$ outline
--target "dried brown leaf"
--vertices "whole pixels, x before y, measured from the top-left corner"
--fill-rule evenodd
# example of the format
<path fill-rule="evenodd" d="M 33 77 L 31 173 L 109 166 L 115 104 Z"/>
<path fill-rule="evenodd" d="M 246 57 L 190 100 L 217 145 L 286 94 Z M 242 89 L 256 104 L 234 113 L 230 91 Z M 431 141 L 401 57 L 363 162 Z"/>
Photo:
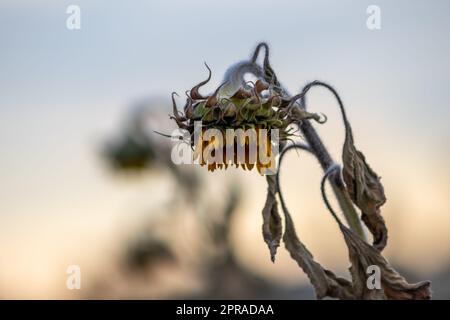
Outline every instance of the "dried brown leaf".
<path fill-rule="evenodd" d="M 423 300 L 431 298 L 431 291 L 430 287 L 431 283 L 428 281 L 423 281 L 411 284 L 407 282 L 405 278 L 398 273 L 381 254 L 380 251 L 363 241 L 349 229 L 340 223 L 340 228 L 344 236 L 349 252 L 350 258 L 352 265 L 350 269 L 352 276 L 355 295 L 356 299 L 383 299 L 383 298 L 395 300 Z M 367 268 L 372 265 L 379 266 L 381 273 L 381 282 L 382 290 L 368 290 L 366 282 L 367 276 L 366 272 Z"/>
<path fill-rule="evenodd" d="M 299 266 L 307 275 L 313 285 L 318 299 L 321 299 L 328 296 L 329 297 L 341 299 L 353 299 L 354 297 L 352 290 L 352 283 L 346 279 L 337 276 L 332 272 L 323 268 L 320 264 L 315 261 L 313 256 L 299 239 L 296 233 L 290 214 L 283 208 L 285 215 L 285 221 L 286 225 L 283 239 L 285 246 L 292 258 L 296 261 Z"/>
<path fill-rule="evenodd" d="M 321 190 L 324 201 L 328 209 L 338 224 L 343 235 L 349 251 L 349 256 L 351 264 L 350 271 L 352 276 L 353 288 L 353 292 L 356 299 L 370 299 L 419 300 L 430 299 L 431 295 L 430 285 L 430 281 L 424 281 L 413 284 L 408 283 L 405 278 L 400 275 L 381 254 L 379 250 L 367 243 L 342 223 L 329 203 L 325 190 L 325 183 L 331 173 L 340 168 L 337 165 L 327 170 L 321 184 Z M 380 270 L 380 279 L 381 289 L 369 289 L 367 285 L 367 271 L 370 266 L 377 266 Z"/>
<path fill-rule="evenodd" d="M 265 205 L 262 212 L 263 220 L 262 231 L 264 240 L 268 246 L 270 251 L 271 259 L 274 263 L 277 250 L 278 246 L 279 247 L 282 235 L 282 228 L 281 219 L 280 215 L 278 211 L 278 207 L 276 197 L 276 185 L 275 176 L 271 175 L 266 176 L 268 183 L 268 191 Z"/>
<path fill-rule="evenodd" d="M 350 196 L 352 200 L 362 213 L 362 219 L 372 234 L 374 239 L 373 243 L 374 247 L 381 251 L 386 246 L 388 234 L 384 219 L 381 215 L 380 208 L 386 201 L 383 187 L 378 176 L 367 163 L 363 154 L 355 148 L 350 127 L 348 127 L 343 150 L 343 177 L 347 187 Z"/>

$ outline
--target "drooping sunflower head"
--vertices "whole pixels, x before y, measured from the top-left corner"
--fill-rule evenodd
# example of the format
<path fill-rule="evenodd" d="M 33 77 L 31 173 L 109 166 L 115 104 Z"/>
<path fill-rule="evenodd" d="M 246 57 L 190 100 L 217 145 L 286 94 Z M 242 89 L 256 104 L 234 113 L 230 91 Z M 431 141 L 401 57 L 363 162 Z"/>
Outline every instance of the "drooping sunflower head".
<path fill-rule="evenodd" d="M 207 79 L 199 83 L 186 93 L 187 97 L 183 115 L 178 111 L 173 93 L 173 118 L 179 127 L 189 131 L 194 149 L 194 156 L 202 166 L 207 164 L 209 170 L 213 171 L 217 168 L 227 168 L 230 163 L 249 170 L 256 166 L 258 172 L 263 173 L 270 167 L 274 166 L 274 157 L 278 154 L 274 150 L 278 143 L 289 138 L 295 129 L 289 126 L 299 119 L 293 114 L 295 99 L 285 99 L 275 91 L 273 86 L 261 79 L 251 82 L 243 82 L 230 93 L 225 82 L 221 85 L 210 95 L 202 95 L 198 90 L 211 79 L 211 71 L 207 65 L 209 75 Z M 234 150 L 234 155 L 227 158 L 226 153 Z M 196 123 L 200 123 L 200 130 L 196 133 Z M 232 130 L 235 135 L 230 135 Z M 277 141 L 273 141 L 275 136 Z"/>

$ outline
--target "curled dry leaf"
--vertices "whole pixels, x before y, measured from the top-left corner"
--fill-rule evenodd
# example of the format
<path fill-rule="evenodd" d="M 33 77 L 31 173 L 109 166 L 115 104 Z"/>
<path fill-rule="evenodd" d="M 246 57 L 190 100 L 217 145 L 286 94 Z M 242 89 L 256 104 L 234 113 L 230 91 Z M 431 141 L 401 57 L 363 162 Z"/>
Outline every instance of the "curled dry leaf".
<path fill-rule="evenodd" d="M 335 170 L 339 170 L 339 166 L 333 166 L 327 170 L 321 184 L 321 190 L 324 202 L 338 224 L 343 235 L 348 249 L 351 265 L 350 270 L 352 281 L 338 277 L 332 272 L 324 268 L 314 260 L 313 256 L 299 239 L 296 232 L 292 219 L 287 208 L 280 187 L 278 172 L 276 176 L 276 180 L 268 179 L 269 189 L 272 189 L 275 182 L 285 219 L 285 230 L 283 238 L 286 248 L 292 257 L 307 275 L 315 289 L 317 298 L 331 297 L 341 299 L 391 299 L 395 300 L 406 299 L 431 299 L 430 281 L 424 281 L 412 284 L 408 283 L 388 262 L 381 254 L 379 250 L 364 241 L 342 223 L 331 206 L 325 192 L 325 183 L 328 178 Z M 381 269 L 380 280 L 382 289 L 369 289 L 367 285 L 367 268 L 374 265 Z M 287 150 L 295 148 L 310 151 L 309 147 L 302 145 L 291 145 L 283 150 L 280 156 L 280 168 L 283 157 Z"/>
<path fill-rule="evenodd" d="M 264 240 L 268 246 L 270 253 L 272 262 L 274 262 L 277 250 L 278 246 L 279 247 L 282 234 L 282 228 L 281 219 L 280 215 L 278 211 L 278 207 L 276 197 L 276 184 L 275 179 L 273 175 L 266 176 L 268 184 L 268 189 L 266 201 L 265 205 L 262 212 L 263 220 L 262 231 Z"/>
<path fill-rule="evenodd" d="M 352 200 L 362 212 L 362 219 L 374 237 L 373 246 L 379 250 L 383 250 L 387 243 L 387 228 L 384 220 L 381 215 L 380 208 L 385 202 L 386 198 L 384 193 L 384 189 L 377 174 L 373 171 L 367 163 L 363 154 L 355 148 L 350 127 L 347 122 L 348 127 L 343 150 L 343 177 L 348 189 L 349 194 Z"/>
<path fill-rule="evenodd" d="M 340 170 L 338 166 L 332 166 L 326 173 L 321 182 L 321 190 L 323 199 L 328 209 L 338 224 L 343 235 L 348 248 L 351 265 L 350 269 L 353 285 L 353 291 L 355 299 L 381 299 L 404 300 L 421 300 L 430 299 L 431 296 L 430 281 L 423 281 L 412 284 L 408 283 L 405 278 L 400 275 L 381 254 L 379 250 L 364 241 L 351 230 L 344 225 L 342 223 L 329 203 L 325 190 L 325 183 L 331 173 L 336 170 Z M 381 289 L 369 289 L 367 285 L 367 271 L 369 266 L 377 266 L 380 270 L 380 275 Z"/>
<path fill-rule="evenodd" d="M 354 297 L 352 291 L 352 283 L 346 279 L 337 276 L 332 272 L 322 267 L 319 263 L 315 261 L 313 256 L 305 246 L 299 239 L 296 233 L 294 225 L 289 213 L 284 205 L 282 205 L 285 216 L 285 232 L 283 236 L 283 241 L 287 250 L 292 258 L 296 261 L 299 266 L 307 275 L 313 285 L 318 299 L 322 299 L 325 297 L 329 297 L 341 299 L 353 299 Z"/>
<path fill-rule="evenodd" d="M 431 298 L 431 291 L 430 287 L 431 283 L 428 281 L 423 281 L 411 284 L 394 269 L 385 258 L 381 255 L 380 251 L 371 246 L 362 240 L 348 228 L 340 223 L 340 228 L 344 236 L 349 252 L 350 258 L 352 265 L 350 269 L 352 276 L 355 295 L 356 299 L 372 299 L 376 298 L 398 300 L 423 300 Z M 367 289 L 366 279 L 367 277 L 366 270 L 370 265 L 375 265 L 379 267 L 381 272 L 381 282 L 382 290 L 371 290 Z"/>

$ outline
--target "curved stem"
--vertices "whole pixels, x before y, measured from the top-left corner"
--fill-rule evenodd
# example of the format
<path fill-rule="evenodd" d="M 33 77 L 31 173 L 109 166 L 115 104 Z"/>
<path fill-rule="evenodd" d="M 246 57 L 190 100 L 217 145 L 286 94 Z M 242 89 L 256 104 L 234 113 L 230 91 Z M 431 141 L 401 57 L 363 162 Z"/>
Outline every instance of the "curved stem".
<path fill-rule="evenodd" d="M 363 239 L 366 240 L 366 236 L 362 227 L 360 218 L 354 207 L 340 174 L 333 173 L 330 177 L 330 182 L 339 204 L 351 229 Z M 299 126 L 311 150 L 315 155 L 324 171 L 326 171 L 335 164 L 335 163 L 316 131 L 311 124 L 309 120 L 303 120 Z M 284 89 L 276 77 L 269 63 L 269 48 L 267 44 L 262 43 L 257 46 L 254 54 L 249 62 L 255 64 L 260 50 L 264 47 L 265 50 L 264 63 L 263 67 L 265 80 L 270 83 L 274 84 L 280 95 L 288 99 L 292 96 Z M 341 110 L 347 131 L 351 134 L 351 131 L 342 102 L 340 98 L 332 87 L 323 83 L 318 82 L 314 82 L 305 90 L 308 91 L 313 85 L 321 85 L 326 87 L 332 91 L 340 104 Z M 299 97 L 304 104 L 305 93 Z M 305 107 L 298 105 L 298 107 Z"/>
<path fill-rule="evenodd" d="M 281 205 L 283 209 L 283 211 L 287 212 L 287 209 L 283 194 L 281 191 L 280 180 L 280 174 L 282 161 L 287 151 L 291 149 L 301 149 L 305 151 L 307 151 L 313 155 L 315 155 L 314 154 L 308 146 L 304 144 L 297 143 L 288 146 L 284 148 L 280 154 L 277 173 L 276 174 L 276 189 L 280 199 Z"/>
<path fill-rule="evenodd" d="M 341 222 L 337 215 L 337 214 L 332 207 L 330 203 L 326 194 L 325 185 L 326 182 L 330 175 L 336 171 L 339 171 L 339 166 L 337 165 L 333 165 L 326 171 L 321 181 L 320 189 L 321 189 L 322 198 L 327 208 L 332 215 L 333 217 L 340 226 Z"/>
<path fill-rule="evenodd" d="M 324 87 L 325 88 L 329 90 L 334 96 L 338 103 L 341 113 L 346 133 L 346 135 L 349 135 L 353 140 L 353 136 L 352 129 L 348 120 L 345 108 L 341 98 L 340 97 L 336 90 L 330 85 L 324 82 L 319 81 L 315 81 L 311 82 L 304 86 L 304 87 L 301 94 L 301 107 L 306 110 L 306 105 L 305 96 L 308 91 L 312 88 L 318 86 Z"/>
<path fill-rule="evenodd" d="M 366 240 L 366 236 L 361 224 L 361 221 L 357 212 L 342 180 L 341 175 L 337 172 L 333 172 L 330 177 L 330 183 L 347 222 L 350 228 L 364 240 Z M 329 153 L 319 137 L 316 131 L 307 119 L 300 124 L 300 128 L 311 149 L 316 156 L 324 171 L 326 171 L 330 168 L 335 165 L 335 164 Z"/>
<path fill-rule="evenodd" d="M 340 173 L 340 170 L 330 172 L 330 183 L 337 198 L 338 202 L 351 229 L 363 239 L 366 240 L 366 236 L 364 231 L 358 214 L 349 195 Z M 324 170 L 326 171 L 332 168 L 335 164 L 333 160 L 321 140 L 316 131 L 312 126 L 309 121 L 303 121 L 300 127 L 307 140 L 317 156 Z M 343 103 L 338 93 L 332 86 L 320 81 L 313 81 L 305 86 L 301 95 L 301 107 L 306 110 L 305 94 L 314 86 L 321 86 L 330 90 L 337 100 L 342 116 L 346 134 L 346 140 L 348 136 L 353 139 L 352 129 L 348 120 Z"/>

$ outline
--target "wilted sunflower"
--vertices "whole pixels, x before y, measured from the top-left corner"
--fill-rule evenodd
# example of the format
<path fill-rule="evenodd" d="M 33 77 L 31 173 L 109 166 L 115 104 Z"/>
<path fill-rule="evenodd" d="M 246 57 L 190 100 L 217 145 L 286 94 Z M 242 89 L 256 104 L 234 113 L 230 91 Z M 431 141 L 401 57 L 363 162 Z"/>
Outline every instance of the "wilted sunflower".
<path fill-rule="evenodd" d="M 276 93 L 273 86 L 262 79 L 258 79 L 254 82 L 241 82 L 237 85 L 229 79 L 237 77 L 230 73 L 226 76 L 226 80 L 210 95 L 201 95 L 198 90 L 211 79 L 211 69 L 206 65 L 209 72 L 208 78 L 199 83 L 186 93 L 187 98 L 183 115 L 178 110 L 174 97 L 177 93 L 172 93 L 173 109 L 173 118 L 181 129 L 188 130 L 191 136 L 191 142 L 194 149 L 194 159 L 199 160 L 200 166 L 208 165 L 208 170 L 213 171 L 217 168 L 227 168 L 229 164 L 240 165 L 245 170 L 251 170 L 255 165 L 259 173 L 266 173 L 268 169 L 273 169 L 274 157 L 277 153 L 274 148 L 278 148 L 277 143 L 289 139 L 294 133 L 291 124 L 308 118 L 321 122 L 321 116 L 293 107 L 300 96 L 296 96 L 288 100 L 282 98 L 280 94 Z M 213 129 L 223 138 L 221 141 L 214 136 L 204 136 L 209 129 Z M 199 135 L 195 136 L 196 123 L 201 123 Z M 227 151 L 233 151 L 233 157 L 226 158 Z M 234 130 L 235 134 L 230 136 L 228 128 Z M 205 153 L 212 157 L 202 157 Z M 233 68 L 242 72 L 238 66 Z M 276 128 L 276 135 L 271 135 Z M 241 132 L 235 132 L 240 128 Z M 273 141 L 272 137 L 279 141 Z M 243 150 L 240 155 L 239 150 Z"/>
<path fill-rule="evenodd" d="M 355 147 L 353 132 L 343 102 L 336 90 L 329 84 L 319 81 L 313 81 L 304 86 L 300 94 L 291 96 L 278 80 L 269 62 L 269 46 L 265 43 L 259 43 L 250 59 L 234 65 L 226 72 L 224 82 L 210 96 L 204 96 L 199 93 L 199 88 L 207 83 L 211 77 L 210 68 L 208 78 L 188 91 L 184 114 L 180 114 L 173 99 L 173 117 L 180 128 L 185 129 L 194 137 L 198 131 L 207 135 L 206 139 L 196 140 L 192 143 L 197 157 L 210 149 L 220 153 L 224 147 L 224 142 L 215 137 L 226 137 L 225 146 L 231 145 L 234 150 L 239 146 L 245 145 L 245 159 L 234 158 L 222 163 L 223 157 L 208 158 L 200 163 L 208 166 L 208 170 L 225 167 L 231 162 L 237 166 L 241 164 L 244 169 L 252 169 L 254 165 L 250 160 L 251 154 L 251 146 L 247 146 L 246 138 L 241 139 L 234 136 L 229 140 L 225 133 L 230 129 L 243 129 L 252 128 L 257 132 L 268 131 L 257 139 L 258 151 L 267 155 L 274 155 L 273 145 L 269 142 L 268 135 L 276 129 L 279 134 L 280 156 L 278 160 L 279 166 L 287 151 L 293 149 L 308 152 L 318 160 L 325 172 L 320 185 L 320 189 L 323 201 L 338 225 L 347 246 L 351 265 L 350 270 L 351 280 L 337 276 L 317 262 L 298 236 L 280 186 L 279 169 L 274 175 L 267 175 L 266 179 L 268 184 L 266 201 L 262 211 L 263 223 L 263 237 L 270 251 L 271 260 L 275 261 L 276 252 L 282 240 L 290 255 L 307 275 L 315 289 L 318 299 L 328 297 L 342 299 L 427 299 L 431 298 L 430 281 L 410 283 L 395 270 L 383 256 L 381 252 L 387 244 L 387 227 L 379 209 L 386 201 L 383 187 L 378 176 L 367 163 L 364 154 Z M 324 87 L 333 94 L 339 106 L 345 129 L 345 138 L 342 155 L 343 169 L 334 162 L 314 128 L 305 120 L 312 119 L 322 123 L 327 120 L 316 114 L 307 112 L 305 95 L 312 87 Z M 327 181 L 330 183 L 348 225 L 344 224 L 328 199 L 325 187 Z M 306 143 L 281 144 L 293 135 L 291 123 L 303 133 Z M 369 287 L 368 269 L 374 267 L 379 267 L 378 289 Z M 368 243 L 361 224 L 361 219 L 367 227 L 373 237 L 373 244 Z M 247 73 L 251 73 L 258 79 L 253 83 L 242 80 Z M 263 65 L 259 66 L 256 62 L 261 49 L 265 50 Z M 257 169 L 260 173 L 265 170 L 264 163 L 256 162 Z M 279 200 L 284 217 L 284 223 L 279 211 Z M 210 128 L 221 135 L 208 134 Z M 361 210 L 361 218 L 354 206 Z M 197 122 L 201 123 L 200 130 L 197 130 Z"/>

